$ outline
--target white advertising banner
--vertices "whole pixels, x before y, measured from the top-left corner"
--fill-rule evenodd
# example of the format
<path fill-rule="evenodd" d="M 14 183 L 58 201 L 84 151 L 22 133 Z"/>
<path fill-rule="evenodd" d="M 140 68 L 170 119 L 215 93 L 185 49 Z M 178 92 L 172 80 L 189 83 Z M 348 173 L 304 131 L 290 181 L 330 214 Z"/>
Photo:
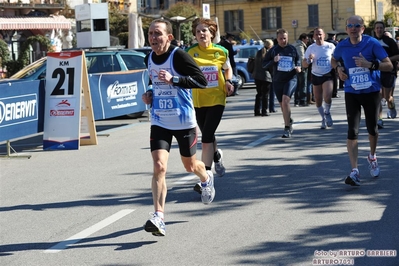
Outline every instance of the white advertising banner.
<path fill-rule="evenodd" d="M 43 146 L 43 150 L 64 150 L 79 149 L 80 143 L 81 100 L 82 98 L 82 66 L 85 59 L 83 50 L 70 52 L 48 53 L 47 58 L 45 105 L 44 123 Z"/>

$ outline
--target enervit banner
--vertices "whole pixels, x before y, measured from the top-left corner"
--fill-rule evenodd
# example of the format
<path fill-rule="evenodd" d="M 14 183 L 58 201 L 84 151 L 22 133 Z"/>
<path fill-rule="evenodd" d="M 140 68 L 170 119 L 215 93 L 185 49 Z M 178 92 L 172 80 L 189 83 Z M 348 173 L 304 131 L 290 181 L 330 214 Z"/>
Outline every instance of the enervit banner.
<path fill-rule="evenodd" d="M 148 81 L 148 74 L 147 70 L 138 70 L 140 71 L 135 71 L 99 74 L 89 74 L 89 78 L 94 116 L 95 120 L 105 119 L 145 111 L 148 107 L 141 101 L 141 95 L 145 92 Z"/>
<path fill-rule="evenodd" d="M 38 133 L 43 132 L 44 119 L 45 93 L 45 81 L 14 81 L 10 83 L 0 83 L 0 141 L 5 141 Z M 148 107 L 141 101 L 141 96 L 145 91 L 146 86 L 148 83 L 148 72 L 145 70 L 135 72 L 124 72 L 108 74 L 89 74 L 89 79 L 92 101 L 94 116 L 95 120 L 105 119 L 145 111 Z"/>
<path fill-rule="evenodd" d="M 37 133 L 43 131 L 44 95 L 44 81 L 24 81 L 26 82 L 2 83 L 0 85 L 0 141 L 9 140 Z"/>

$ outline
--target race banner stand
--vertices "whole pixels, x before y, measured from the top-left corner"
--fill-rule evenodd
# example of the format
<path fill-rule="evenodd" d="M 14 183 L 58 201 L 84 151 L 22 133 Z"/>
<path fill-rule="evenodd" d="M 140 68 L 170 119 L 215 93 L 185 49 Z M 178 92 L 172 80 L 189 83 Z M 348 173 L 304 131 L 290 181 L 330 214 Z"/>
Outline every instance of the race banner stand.
<path fill-rule="evenodd" d="M 92 100 L 91 96 L 86 63 L 85 57 L 83 51 L 82 78 L 82 91 L 81 114 L 81 118 L 80 141 L 80 145 L 98 145 L 97 138 L 97 134 L 96 132 L 94 116 L 92 104 Z"/>
<path fill-rule="evenodd" d="M 47 58 L 46 84 L 43 141 L 43 150 L 70 150 L 79 149 L 80 145 L 85 145 L 89 144 L 96 145 L 97 141 L 92 104 L 84 51 L 66 51 L 68 52 L 48 53 Z"/>

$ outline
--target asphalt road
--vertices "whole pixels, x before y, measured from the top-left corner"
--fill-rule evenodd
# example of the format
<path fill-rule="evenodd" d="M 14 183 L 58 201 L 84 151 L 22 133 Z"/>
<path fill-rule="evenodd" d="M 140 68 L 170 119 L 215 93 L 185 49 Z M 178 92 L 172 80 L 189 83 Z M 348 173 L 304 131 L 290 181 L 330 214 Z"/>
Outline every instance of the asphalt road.
<path fill-rule="evenodd" d="M 399 164 L 399 118 L 385 120 L 385 128 L 381 130 L 377 154 L 381 170 L 380 178 L 370 178 L 367 161 L 368 141 L 363 119 L 359 141 L 359 166 L 362 183 L 360 187 L 352 187 L 344 184 L 344 179 L 351 170 L 346 150 L 346 120 L 342 90 L 333 102 L 332 111 L 334 126 L 325 130 L 320 130 L 320 119 L 315 106 L 303 107 L 292 107 L 292 116 L 295 120 L 293 138 L 288 140 L 281 139 L 283 125 L 281 111 L 266 117 L 253 117 L 254 89 L 242 89 L 239 96 L 229 98 L 225 113 L 217 133 L 218 142 L 224 153 L 226 176 L 215 178 L 216 194 L 215 201 L 209 205 L 203 205 L 198 194 L 192 189 L 197 180 L 193 174 L 185 173 L 175 143 L 171 152 L 167 176 L 168 192 L 165 218 L 167 237 L 155 237 L 143 230 L 143 225 L 153 210 L 150 186 L 152 167 L 149 145 L 149 122 L 145 117 L 138 119 L 121 118 L 97 122 L 98 146 L 83 146 L 77 151 L 42 151 L 40 135 L 11 143 L 19 155 L 31 155 L 30 159 L 16 157 L 0 159 L 0 265 L 14 266 L 71 265 L 109 266 L 152 265 L 344 265 L 399 266 L 398 180 Z M 0 145 L 0 153 L 4 153 L 4 145 Z M 202 152 L 198 145 L 198 156 Z"/>

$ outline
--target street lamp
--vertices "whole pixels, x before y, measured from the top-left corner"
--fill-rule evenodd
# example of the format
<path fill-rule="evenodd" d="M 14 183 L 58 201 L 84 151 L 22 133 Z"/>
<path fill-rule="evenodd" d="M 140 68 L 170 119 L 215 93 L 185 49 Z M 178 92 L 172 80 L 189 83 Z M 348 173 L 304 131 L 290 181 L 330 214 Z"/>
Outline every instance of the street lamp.
<path fill-rule="evenodd" d="M 181 40 L 181 34 L 180 27 L 182 23 L 188 22 L 197 18 L 196 14 L 193 14 L 193 15 L 187 18 L 180 16 L 175 16 L 170 18 L 164 17 L 164 19 L 165 19 L 176 24 L 177 24 L 177 40 Z"/>
<path fill-rule="evenodd" d="M 181 41 L 181 36 L 180 27 L 181 23 L 185 22 L 186 20 L 186 18 L 181 16 L 176 16 L 169 18 L 169 20 L 175 22 L 177 25 L 177 40 Z"/>

